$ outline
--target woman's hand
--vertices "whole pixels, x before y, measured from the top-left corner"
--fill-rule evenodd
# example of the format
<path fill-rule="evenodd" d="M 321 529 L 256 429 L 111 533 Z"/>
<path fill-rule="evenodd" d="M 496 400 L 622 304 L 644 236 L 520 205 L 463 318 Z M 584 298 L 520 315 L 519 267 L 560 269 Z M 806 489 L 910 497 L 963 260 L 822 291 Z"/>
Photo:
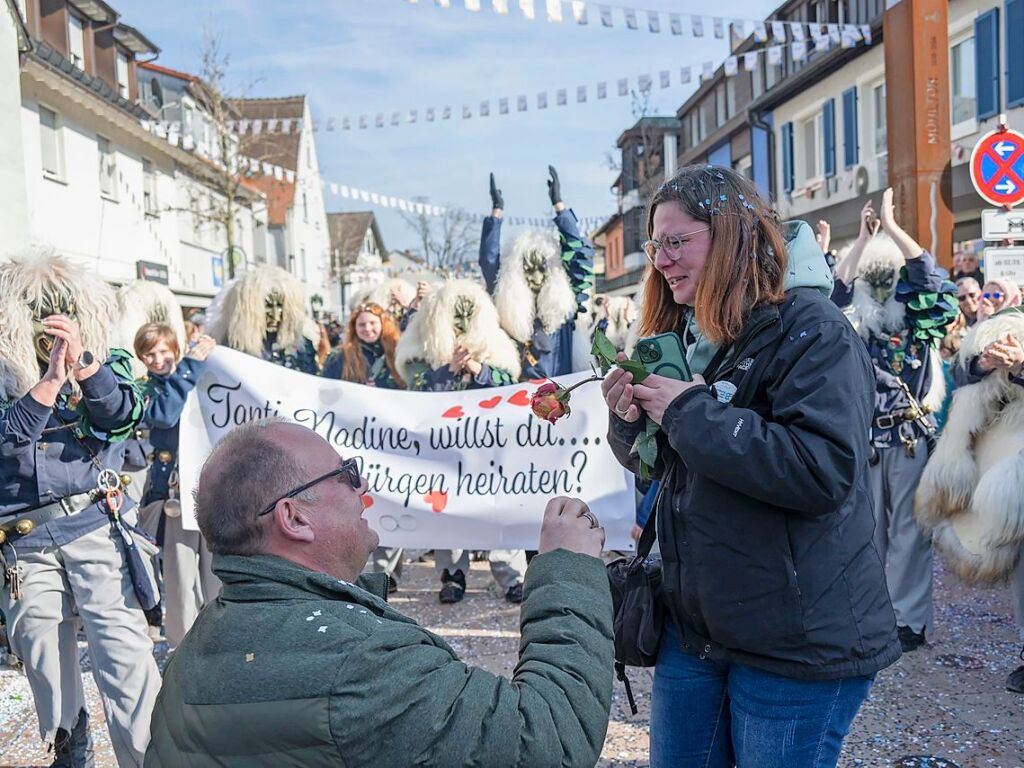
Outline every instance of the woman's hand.
<path fill-rule="evenodd" d="M 604 399 L 610 410 L 622 420 L 632 423 L 637 421 L 641 415 L 639 406 L 633 403 L 633 394 L 632 375 L 619 368 L 614 368 L 606 376 L 602 382 L 601 386 Z M 627 357 L 622 353 L 618 353 L 617 361 L 624 361 Z"/>
<path fill-rule="evenodd" d="M 830 249 L 831 237 L 831 228 L 829 222 L 823 219 L 818 221 L 817 228 L 816 239 L 823 253 L 828 253 Z"/>
<path fill-rule="evenodd" d="M 695 375 L 690 383 L 653 374 L 649 374 L 642 384 L 638 384 L 633 387 L 633 397 L 643 408 L 646 413 L 660 426 L 668 406 L 678 397 L 685 392 L 695 387 L 706 387 L 705 380 L 699 375 Z"/>

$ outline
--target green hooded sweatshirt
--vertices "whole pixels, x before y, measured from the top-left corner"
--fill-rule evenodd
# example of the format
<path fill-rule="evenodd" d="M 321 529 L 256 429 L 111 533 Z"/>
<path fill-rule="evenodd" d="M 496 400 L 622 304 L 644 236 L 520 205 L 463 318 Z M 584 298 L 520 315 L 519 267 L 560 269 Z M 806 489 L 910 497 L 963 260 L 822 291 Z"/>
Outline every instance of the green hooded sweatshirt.
<path fill-rule="evenodd" d="M 784 286 L 786 291 L 799 287 L 815 287 L 829 299 L 832 295 L 834 279 L 830 268 L 810 226 L 805 221 L 793 220 L 784 223 L 782 227 L 787 246 L 787 272 Z M 682 338 L 696 338 L 696 342 L 687 346 L 686 354 L 692 371 L 703 373 L 718 349 L 705 338 L 697 326 L 692 308 L 687 310 Z"/>

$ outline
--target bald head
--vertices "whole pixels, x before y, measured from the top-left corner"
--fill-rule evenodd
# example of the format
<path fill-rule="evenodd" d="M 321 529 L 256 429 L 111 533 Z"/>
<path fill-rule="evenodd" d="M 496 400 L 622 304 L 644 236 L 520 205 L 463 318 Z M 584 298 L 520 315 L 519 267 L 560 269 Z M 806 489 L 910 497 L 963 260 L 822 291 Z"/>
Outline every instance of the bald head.
<path fill-rule="evenodd" d="M 269 521 L 258 516 L 259 511 L 306 480 L 310 475 L 301 459 L 314 442 L 324 443 L 322 438 L 306 428 L 278 419 L 265 419 L 247 423 L 233 430 L 221 439 L 205 462 L 194 494 L 198 524 L 213 553 L 225 554 L 255 554 L 264 551 Z M 299 499 L 314 500 L 316 488 L 301 493 Z"/>

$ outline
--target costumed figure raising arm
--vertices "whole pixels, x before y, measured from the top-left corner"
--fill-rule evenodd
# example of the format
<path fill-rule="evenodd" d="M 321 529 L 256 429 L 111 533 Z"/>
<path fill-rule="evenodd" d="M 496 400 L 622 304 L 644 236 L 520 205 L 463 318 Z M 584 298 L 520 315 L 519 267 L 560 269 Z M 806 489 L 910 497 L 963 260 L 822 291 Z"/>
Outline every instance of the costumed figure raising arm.
<path fill-rule="evenodd" d="M 490 216 L 486 217 L 483 222 L 479 250 L 479 265 L 483 274 L 488 293 L 493 296 L 495 292 L 501 263 L 500 246 L 501 227 L 503 215 L 504 202 L 501 190 L 497 188 L 493 171 L 489 176 L 489 188 L 492 207 Z"/>

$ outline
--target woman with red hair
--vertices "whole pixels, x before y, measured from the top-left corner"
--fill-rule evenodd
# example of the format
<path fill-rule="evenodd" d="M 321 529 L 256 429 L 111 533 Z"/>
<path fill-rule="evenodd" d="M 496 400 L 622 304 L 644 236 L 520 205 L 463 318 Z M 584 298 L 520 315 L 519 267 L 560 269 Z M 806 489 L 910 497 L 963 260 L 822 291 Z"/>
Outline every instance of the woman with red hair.
<path fill-rule="evenodd" d="M 395 366 L 395 350 L 400 334 L 398 325 L 390 314 L 378 304 L 366 303 L 356 307 L 349 318 L 344 339 L 338 350 L 326 360 L 322 375 L 326 378 L 331 378 L 390 389 L 405 389 L 406 385 Z"/>

